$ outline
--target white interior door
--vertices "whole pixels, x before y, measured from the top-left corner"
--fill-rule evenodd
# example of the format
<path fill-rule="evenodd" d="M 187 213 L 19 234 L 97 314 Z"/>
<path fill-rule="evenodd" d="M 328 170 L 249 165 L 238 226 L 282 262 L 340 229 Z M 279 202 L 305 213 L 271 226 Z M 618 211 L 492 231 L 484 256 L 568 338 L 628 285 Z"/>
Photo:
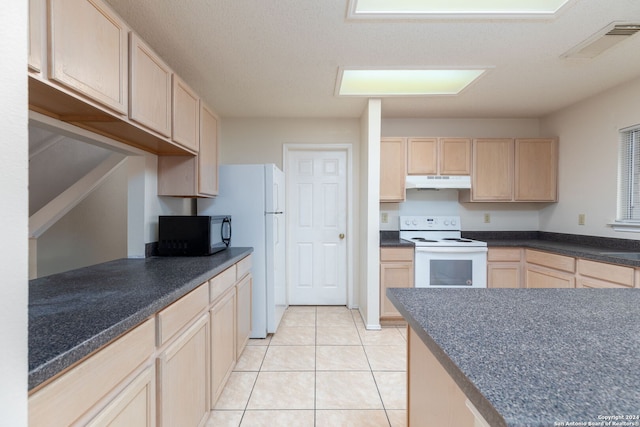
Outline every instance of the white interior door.
<path fill-rule="evenodd" d="M 286 178 L 289 198 L 289 279 L 289 305 L 346 305 L 347 301 L 347 219 L 347 153 L 343 151 L 323 151 L 298 150 L 289 152 Z"/>

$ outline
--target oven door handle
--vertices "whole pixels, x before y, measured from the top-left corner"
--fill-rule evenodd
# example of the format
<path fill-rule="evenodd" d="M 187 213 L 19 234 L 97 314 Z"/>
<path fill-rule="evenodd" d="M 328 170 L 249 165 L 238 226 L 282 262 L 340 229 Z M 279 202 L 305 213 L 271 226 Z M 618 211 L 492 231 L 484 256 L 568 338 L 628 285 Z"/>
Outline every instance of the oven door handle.
<path fill-rule="evenodd" d="M 488 251 L 487 247 L 436 247 L 438 246 L 422 247 L 415 247 L 416 253 L 450 253 L 454 254 L 477 253 L 484 253 Z"/>

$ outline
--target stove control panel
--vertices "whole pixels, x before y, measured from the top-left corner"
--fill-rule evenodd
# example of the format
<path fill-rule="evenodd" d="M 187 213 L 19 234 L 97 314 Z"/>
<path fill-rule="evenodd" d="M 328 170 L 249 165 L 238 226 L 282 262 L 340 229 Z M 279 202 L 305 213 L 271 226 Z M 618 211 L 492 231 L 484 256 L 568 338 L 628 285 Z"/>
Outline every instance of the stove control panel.
<path fill-rule="evenodd" d="M 400 230 L 435 230 L 446 231 L 448 230 L 457 231 L 461 230 L 460 217 L 458 216 L 400 216 Z"/>

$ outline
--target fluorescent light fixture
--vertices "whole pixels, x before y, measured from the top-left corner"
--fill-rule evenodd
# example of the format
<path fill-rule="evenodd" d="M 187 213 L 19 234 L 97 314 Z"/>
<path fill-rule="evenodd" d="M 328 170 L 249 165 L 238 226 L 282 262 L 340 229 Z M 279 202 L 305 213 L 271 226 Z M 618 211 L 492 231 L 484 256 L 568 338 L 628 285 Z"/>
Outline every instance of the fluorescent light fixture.
<path fill-rule="evenodd" d="M 486 16 L 492 17 L 497 16 L 509 17 L 536 16 L 551 16 L 555 14 L 571 0 L 350 0 L 350 16 L 355 18 L 376 16 L 383 19 L 387 15 L 396 16 L 408 18 L 415 14 L 419 17 L 467 17 L 472 18 Z"/>
<path fill-rule="evenodd" d="M 338 95 L 345 96 L 415 96 L 438 95 L 456 95 L 485 72 L 485 69 L 359 69 L 343 69 L 338 87 Z"/>

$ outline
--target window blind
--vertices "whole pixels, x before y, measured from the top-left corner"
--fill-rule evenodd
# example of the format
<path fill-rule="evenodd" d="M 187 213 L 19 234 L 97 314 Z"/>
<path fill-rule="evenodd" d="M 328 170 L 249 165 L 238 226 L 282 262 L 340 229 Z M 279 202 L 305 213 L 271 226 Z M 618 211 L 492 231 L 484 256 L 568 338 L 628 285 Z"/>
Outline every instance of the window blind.
<path fill-rule="evenodd" d="M 619 165 L 618 188 L 618 209 L 617 220 L 623 222 L 640 222 L 640 125 L 634 127 L 625 129 L 620 132 L 620 150 Z"/>

